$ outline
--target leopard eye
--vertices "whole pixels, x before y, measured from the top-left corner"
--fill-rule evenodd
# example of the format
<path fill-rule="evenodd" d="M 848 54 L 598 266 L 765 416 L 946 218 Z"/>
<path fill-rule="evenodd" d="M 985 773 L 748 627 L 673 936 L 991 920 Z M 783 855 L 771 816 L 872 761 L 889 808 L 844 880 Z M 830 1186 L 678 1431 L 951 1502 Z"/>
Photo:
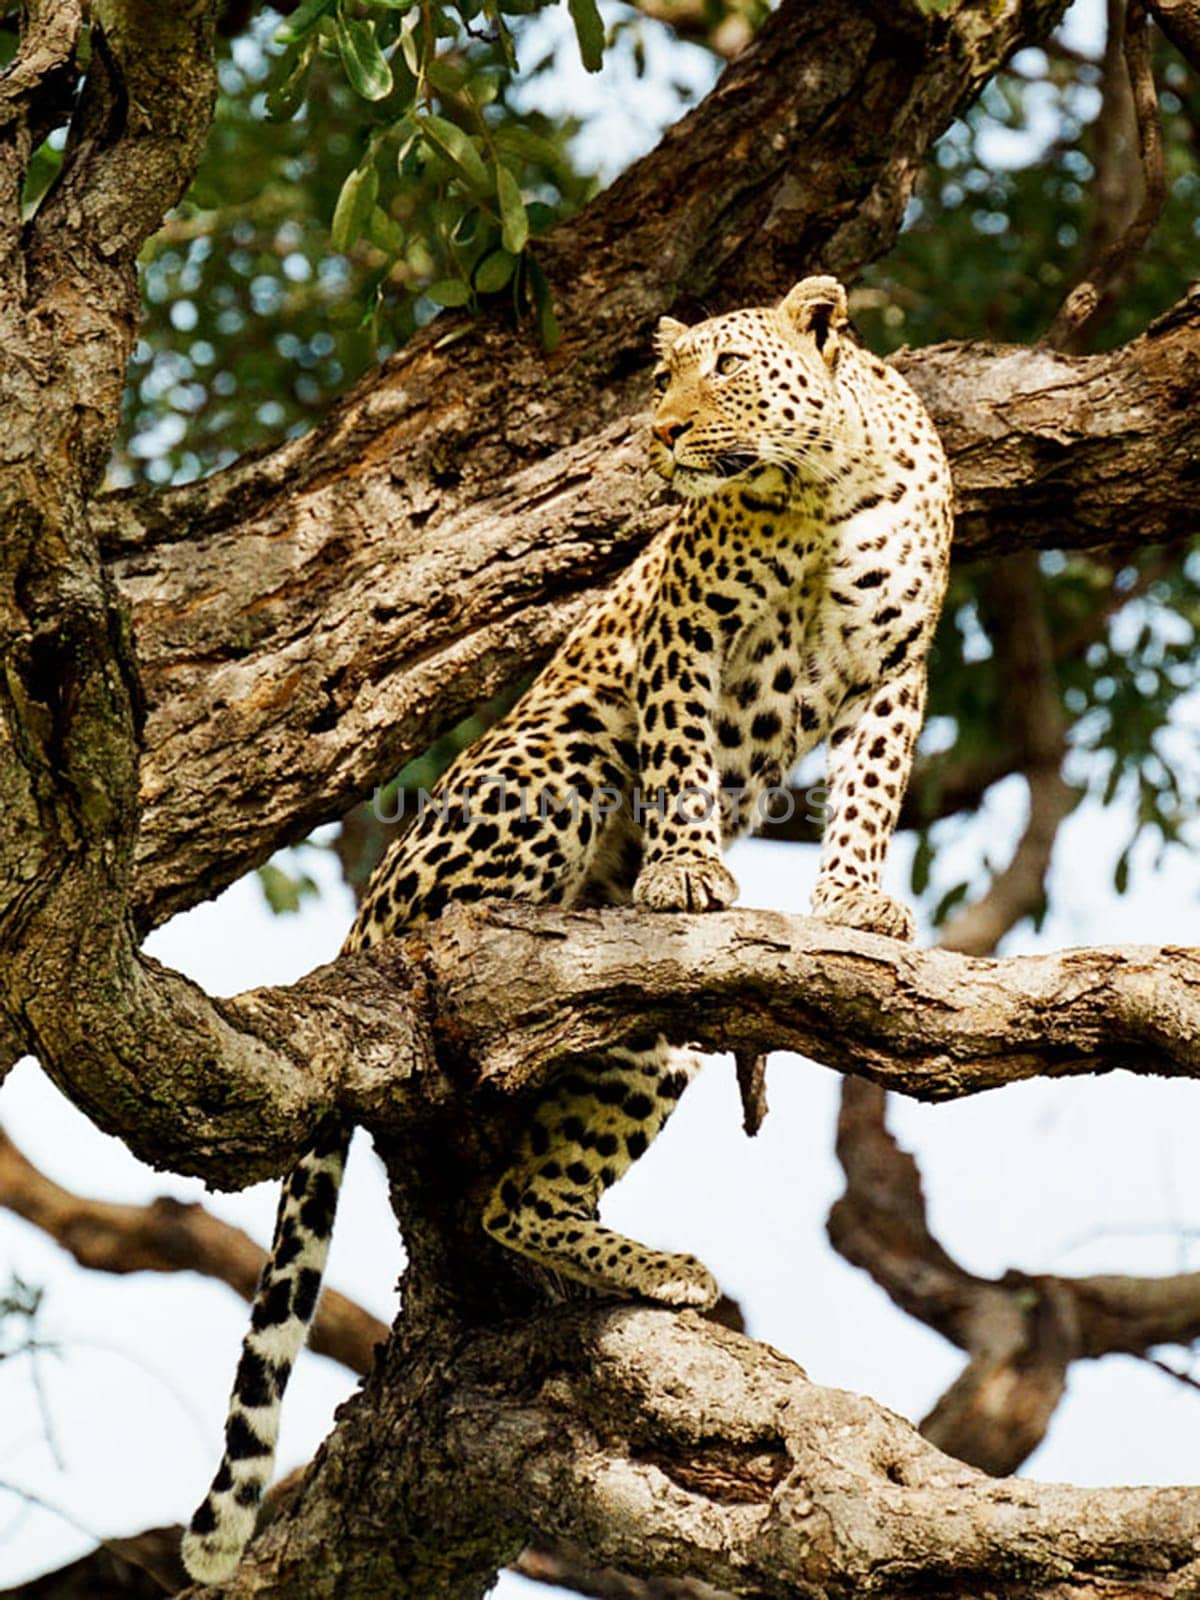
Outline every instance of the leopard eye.
<path fill-rule="evenodd" d="M 670 373 L 665 369 L 660 369 L 654 374 L 653 381 L 653 389 L 656 394 L 661 395 L 665 393 L 669 386 L 670 380 Z"/>
<path fill-rule="evenodd" d="M 715 369 L 718 375 L 726 376 L 738 370 L 745 362 L 747 358 L 744 354 L 729 352 L 724 352 L 718 358 Z"/>

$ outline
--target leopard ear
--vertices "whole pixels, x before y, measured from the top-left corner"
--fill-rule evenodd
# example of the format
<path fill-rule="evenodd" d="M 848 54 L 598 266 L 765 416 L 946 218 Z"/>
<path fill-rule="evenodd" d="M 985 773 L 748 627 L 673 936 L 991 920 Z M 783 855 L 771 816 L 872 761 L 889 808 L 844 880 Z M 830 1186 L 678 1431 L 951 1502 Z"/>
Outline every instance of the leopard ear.
<path fill-rule="evenodd" d="M 847 300 L 844 288 L 837 279 L 827 276 L 814 276 L 799 281 L 782 301 L 779 309 L 798 332 L 811 336 L 830 367 L 836 363 L 839 347 L 839 334 L 848 322 Z"/>
<path fill-rule="evenodd" d="M 680 335 L 687 331 L 686 325 L 668 316 L 663 316 L 659 320 L 653 340 L 655 351 L 660 356 L 666 356 Z"/>

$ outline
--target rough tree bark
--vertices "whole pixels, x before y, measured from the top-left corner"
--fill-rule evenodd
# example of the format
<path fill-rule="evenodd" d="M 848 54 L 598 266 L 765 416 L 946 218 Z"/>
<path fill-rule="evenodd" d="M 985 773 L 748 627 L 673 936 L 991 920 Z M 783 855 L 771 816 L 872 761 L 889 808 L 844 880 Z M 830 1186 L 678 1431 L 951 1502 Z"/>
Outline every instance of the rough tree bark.
<path fill-rule="evenodd" d="M 548 1311 L 541 1289 L 488 1249 L 473 1219 L 516 1094 L 568 1054 L 650 1024 L 719 1049 L 793 1045 L 844 1070 L 918 1094 L 952 1096 L 1015 1077 L 1123 1067 L 1200 1076 L 1197 958 L 1190 951 L 1108 951 L 981 964 L 758 912 L 703 919 L 542 914 L 487 907 L 282 989 L 219 1002 L 139 954 L 134 933 L 201 899 L 367 790 L 456 713 L 546 652 L 581 605 L 661 522 L 663 508 L 646 500 L 637 441 L 647 332 L 658 312 L 772 299 L 800 272 L 820 266 L 848 277 L 893 240 L 926 147 L 1014 49 L 1045 34 L 1063 0 L 1000 0 L 988 7 L 787 0 L 702 106 L 543 250 L 567 334 L 552 360 L 497 324 L 437 325 L 350 396 L 314 436 L 182 491 L 97 498 L 137 312 L 135 255 L 193 171 L 211 105 L 215 1 L 94 0 L 91 63 L 77 109 L 69 99 L 82 11 L 75 0 L 29 0 L 23 47 L 0 100 L 0 299 L 6 439 L 0 532 L 0 1066 L 29 1049 L 76 1104 L 150 1162 L 233 1184 L 282 1170 L 329 1105 L 345 1107 L 376 1133 L 411 1256 L 403 1316 L 381 1361 L 297 1494 L 229 1585 L 226 1594 L 473 1596 L 538 1532 L 634 1572 L 661 1571 L 756 1595 L 946 1594 L 1179 1596 L 1196 1593 L 1200 1492 L 1084 1491 L 991 1481 L 945 1457 L 872 1402 L 812 1387 L 784 1357 L 696 1318 L 590 1306 Z M 1107 358 L 943 346 L 904 363 L 944 424 L 956 463 L 962 551 L 1175 538 L 1188 528 L 1196 472 L 1196 299 Z M 61 178 L 23 225 L 19 181 L 38 138 L 71 119 Z"/>

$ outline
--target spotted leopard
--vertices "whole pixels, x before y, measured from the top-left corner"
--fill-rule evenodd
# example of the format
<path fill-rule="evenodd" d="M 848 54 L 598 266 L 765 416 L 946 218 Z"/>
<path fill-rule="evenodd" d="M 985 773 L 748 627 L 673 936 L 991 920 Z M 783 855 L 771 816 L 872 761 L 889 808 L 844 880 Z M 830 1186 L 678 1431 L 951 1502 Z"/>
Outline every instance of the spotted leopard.
<path fill-rule="evenodd" d="M 434 803 L 398 838 L 374 875 L 344 949 L 360 951 L 457 903 L 492 895 L 569 907 L 634 904 L 660 911 L 722 909 L 738 894 L 721 846 L 754 823 L 761 800 L 819 740 L 828 742 L 828 813 L 812 909 L 832 921 L 910 939 L 910 912 L 880 889 L 880 875 L 907 778 L 925 701 L 925 657 L 945 587 L 952 512 L 950 474 L 934 428 L 905 380 L 848 337 L 845 292 L 831 277 L 802 280 L 776 308 L 739 310 L 689 328 L 667 317 L 658 325 L 652 462 L 682 498 L 678 514 L 574 631 L 518 705 L 447 771 Z M 681 1306 L 710 1306 L 717 1286 L 696 1258 L 653 1252 L 604 1228 L 595 1218 L 600 1195 L 657 1136 L 696 1066 L 654 1038 L 567 1067 L 534 1104 L 515 1159 L 483 1210 L 482 1225 L 497 1243 L 593 1289 Z M 184 1541 L 192 1576 L 213 1581 L 231 1572 L 249 1538 L 272 1465 L 282 1391 L 315 1309 L 349 1131 L 332 1117 L 285 1184 L 271 1259 L 263 1275 L 236 1377 L 221 1468 Z"/>

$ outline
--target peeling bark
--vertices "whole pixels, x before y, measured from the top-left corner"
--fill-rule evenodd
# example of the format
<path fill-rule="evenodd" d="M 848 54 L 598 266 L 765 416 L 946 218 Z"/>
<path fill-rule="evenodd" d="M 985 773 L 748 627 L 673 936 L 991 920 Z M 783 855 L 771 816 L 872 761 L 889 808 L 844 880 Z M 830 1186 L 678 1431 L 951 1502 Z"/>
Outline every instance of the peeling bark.
<path fill-rule="evenodd" d="M 450 912 L 424 932 L 434 969 L 443 1049 L 466 1052 L 485 1081 L 511 1087 L 556 1056 L 594 1051 L 629 1029 L 653 1027 L 708 1049 L 789 1049 L 928 1101 L 948 1099 L 1033 1076 L 1062 1076 L 1116 1069 L 1189 1077 L 1200 1071 L 1200 952 L 1190 948 L 1094 948 L 996 960 L 978 960 L 764 911 L 685 916 L 598 912 L 558 913 L 497 904 Z"/>

